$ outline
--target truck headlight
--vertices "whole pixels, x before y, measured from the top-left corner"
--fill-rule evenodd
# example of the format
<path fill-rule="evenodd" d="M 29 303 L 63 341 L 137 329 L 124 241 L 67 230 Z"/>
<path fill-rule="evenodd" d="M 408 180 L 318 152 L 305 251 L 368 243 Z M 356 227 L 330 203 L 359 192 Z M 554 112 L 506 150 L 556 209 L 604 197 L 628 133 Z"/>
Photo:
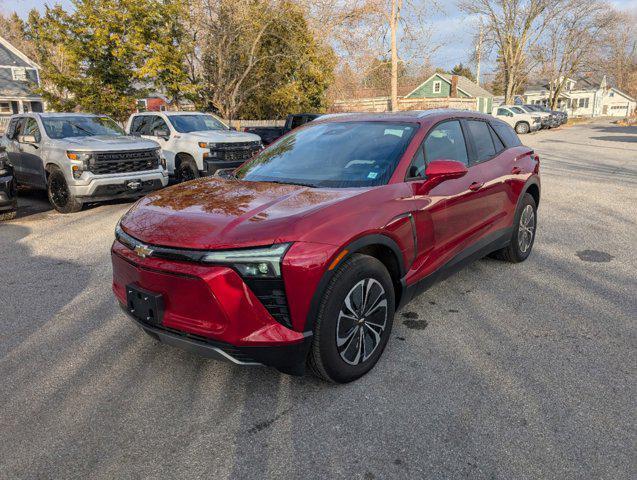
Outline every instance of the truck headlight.
<path fill-rule="evenodd" d="M 201 148 L 209 148 L 211 149 L 216 148 L 216 143 L 202 142 L 198 142 L 198 146 Z"/>
<path fill-rule="evenodd" d="M 267 247 L 220 251 L 214 251 L 204 254 L 201 260 L 202 262 L 212 264 L 220 264 L 230 266 L 237 270 L 244 277 L 273 278 L 277 278 L 281 276 L 281 261 L 291 243 L 284 243 Z"/>
<path fill-rule="evenodd" d="M 89 163 L 93 158 L 93 154 L 89 152 L 66 151 L 67 158 L 77 163 L 71 165 L 72 174 L 75 179 L 79 179 L 82 175 L 83 171 L 88 169 Z"/>

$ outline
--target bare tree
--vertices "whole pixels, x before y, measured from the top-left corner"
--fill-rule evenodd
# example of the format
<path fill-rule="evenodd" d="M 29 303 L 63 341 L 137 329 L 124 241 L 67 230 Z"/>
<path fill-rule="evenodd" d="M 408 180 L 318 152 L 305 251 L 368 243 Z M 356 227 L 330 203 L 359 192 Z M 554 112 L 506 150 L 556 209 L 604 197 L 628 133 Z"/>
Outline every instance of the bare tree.
<path fill-rule="evenodd" d="M 480 15 L 485 21 L 485 42 L 490 42 L 497 52 L 504 71 L 504 89 L 505 103 L 511 103 L 515 92 L 519 85 L 520 79 L 524 77 L 529 66 L 527 62 L 527 52 L 536 48 L 542 37 L 546 28 L 554 18 L 564 0 L 461 0 L 460 7 L 465 13 Z"/>
<path fill-rule="evenodd" d="M 615 31 L 619 22 L 619 18 L 616 12 L 605 1 L 589 0 L 567 0 L 560 11 L 548 25 L 546 30 L 545 39 L 534 52 L 542 66 L 542 72 L 549 80 L 549 104 L 551 108 L 556 109 L 559 99 L 570 77 L 585 70 L 590 71 L 596 55 L 604 46 L 608 39 L 608 34 Z"/>

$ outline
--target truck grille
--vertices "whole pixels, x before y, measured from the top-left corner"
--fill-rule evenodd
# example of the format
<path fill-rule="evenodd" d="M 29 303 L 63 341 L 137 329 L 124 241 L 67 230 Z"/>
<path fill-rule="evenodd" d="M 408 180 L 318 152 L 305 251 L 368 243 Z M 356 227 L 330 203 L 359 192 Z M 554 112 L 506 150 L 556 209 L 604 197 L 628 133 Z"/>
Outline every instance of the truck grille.
<path fill-rule="evenodd" d="M 137 172 L 157 169 L 159 164 L 159 158 L 155 149 L 148 150 L 126 151 L 104 152 L 95 153 L 93 158 L 90 163 L 87 170 L 95 174 L 111 174 L 133 172 Z"/>
<path fill-rule="evenodd" d="M 261 142 L 257 141 L 252 142 L 222 143 L 216 144 L 215 148 L 211 149 L 211 158 L 222 161 L 234 162 L 239 161 L 244 161 L 252 157 L 261 147 Z"/>

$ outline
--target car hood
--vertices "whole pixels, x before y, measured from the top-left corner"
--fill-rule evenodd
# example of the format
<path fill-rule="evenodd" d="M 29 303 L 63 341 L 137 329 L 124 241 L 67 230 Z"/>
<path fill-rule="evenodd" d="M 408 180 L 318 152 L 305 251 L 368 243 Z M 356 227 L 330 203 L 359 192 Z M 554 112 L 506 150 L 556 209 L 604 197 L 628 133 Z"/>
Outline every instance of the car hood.
<path fill-rule="evenodd" d="M 360 194 L 367 189 L 316 189 L 307 187 L 266 182 L 248 182 L 208 177 L 167 188 L 142 198 L 122 219 L 121 227 L 130 235 L 145 243 L 187 249 L 219 249 L 266 245 L 282 242 L 298 240 L 297 232 L 307 235 L 308 224 L 299 225 L 299 221 L 328 206 Z"/>
<path fill-rule="evenodd" d="M 209 131 L 198 131 L 178 134 L 183 138 L 191 138 L 197 141 L 203 141 L 225 143 L 249 142 L 260 141 L 260 137 L 254 134 L 229 130 L 213 130 Z"/>
<path fill-rule="evenodd" d="M 159 145 L 155 141 L 144 139 L 139 137 L 124 135 L 94 135 L 96 136 L 76 137 L 70 137 L 55 141 L 67 149 L 73 149 L 81 151 L 89 151 L 128 150 L 157 148 Z"/>

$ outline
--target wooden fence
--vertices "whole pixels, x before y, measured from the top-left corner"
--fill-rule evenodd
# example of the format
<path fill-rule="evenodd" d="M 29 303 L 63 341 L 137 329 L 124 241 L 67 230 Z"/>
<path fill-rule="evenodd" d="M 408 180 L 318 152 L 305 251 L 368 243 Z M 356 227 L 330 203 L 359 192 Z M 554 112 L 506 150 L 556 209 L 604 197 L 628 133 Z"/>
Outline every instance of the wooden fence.
<path fill-rule="evenodd" d="M 478 110 L 477 99 L 471 98 L 406 98 L 402 97 L 398 99 L 399 106 L 399 110 L 424 110 L 440 108 L 451 108 L 465 110 Z M 390 110 L 390 97 L 376 97 L 372 98 L 367 98 L 347 100 L 339 100 L 335 101 L 332 109 L 333 112 L 386 112 Z"/>

